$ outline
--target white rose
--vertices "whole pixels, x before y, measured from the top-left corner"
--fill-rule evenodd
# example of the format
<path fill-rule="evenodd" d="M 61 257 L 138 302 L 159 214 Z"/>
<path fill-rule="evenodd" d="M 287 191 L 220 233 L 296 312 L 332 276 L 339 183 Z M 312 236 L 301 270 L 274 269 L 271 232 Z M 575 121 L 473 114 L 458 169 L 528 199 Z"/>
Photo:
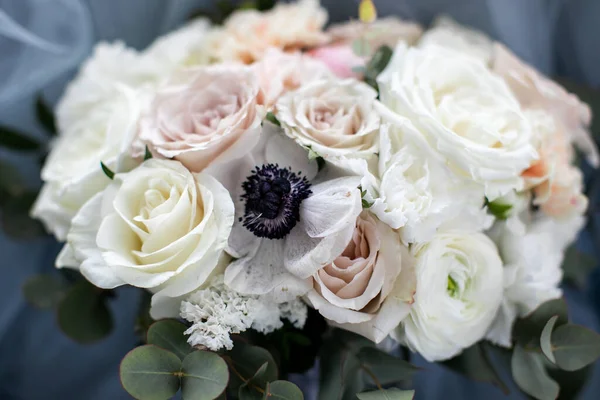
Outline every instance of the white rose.
<path fill-rule="evenodd" d="M 484 193 L 480 186 L 470 181 L 456 177 L 446 165 L 440 155 L 431 148 L 409 120 L 383 109 L 383 118 L 388 121 L 381 127 L 378 184 L 375 190 L 376 194 L 371 211 L 394 229 L 399 229 L 403 243 L 428 242 L 438 229 L 458 228 L 464 231 L 480 231 L 490 227 L 494 218 L 487 214 L 484 206 Z"/>
<path fill-rule="evenodd" d="M 100 161 L 116 172 L 124 172 L 136 166 L 136 161 L 129 156 L 130 148 L 136 134 L 138 119 L 144 102 L 145 94 L 114 83 L 115 94 L 111 103 L 100 105 L 90 112 L 85 124 L 72 124 L 56 141 L 42 170 L 42 178 L 45 183 L 31 212 L 33 217 L 41 219 L 47 229 L 61 241 L 65 240 L 72 219 L 84 203 L 106 187 L 110 181 L 100 168 Z"/>
<path fill-rule="evenodd" d="M 276 114 L 287 136 L 293 139 L 299 144 L 312 150 L 327 160 L 335 163 L 336 158 L 357 157 L 369 157 L 378 151 L 377 143 L 380 120 L 378 113 L 374 110 L 377 94 L 370 86 L 353 79 L 340 80 L 334 79 L 327 79 L 317 81 L 290 92 L 281 97 L 276 105 Z"/>
<path fill-rule="evenodd" d="M 358 333 L 379 344 L 408 314 L 415 290 L 416 285 L 412 260 L 406 247 L 402 246 L 397 233 L 366 211 L 359 216 L 352 236 L 341 253 L 331 262 L 319 269 L 312 277 L 314 289 L 307 294 L 307 301 L 322 314 L 332 325 Z"/>
<path fill-rule="evenodd" d="M 493 242 L 483 234 L 468 234 L 447 233 L 436 235 L 431 242 L 414 246 L 411 250 L 416 260 L 417 290 L 410 314 L 403 322 L 396 332 L 396 337 L 407 344 L 412 350 L 420 354 L 428 361 L 435 361 L 449 359 L 483 338 L 491 324 L 502 301 L 503 277 L 502 261 Z"/>
<path fill-rule="evenodd" d="M 400 42 L 391 61 L 378 79 L 382 103 L 396 113 L 411 120 L 432 147 L 442 154 L 457 175 L 469 178 L 483 185 L 487 197 L 492 200 L 514 189 L 520 189 L 523 185 L 521 174 L 538 155 L 531 144 L 529 123 L 521 111 L 519 104 L 502 79 L 492 74 L 484 64 L 473 58 L 435 46 L 430 46 L 424 49 L 408 48 Z"/>
<path fill-rule="evenodd" d="M 163 315 L 163 304 L 199 288 L 217 272 L 234 219 L 234 206 L 228 191 L 215 179 L 208 174 L 192 174 L 177 161 L 150 159 L 129 173 L 115 175 L 114 180 L 104 191 L 96 195 L 84 205 L 74 219 L 68 235 L 66 247 L 57 261 L 57 266 L 79 267 L 81 273 L 96 286 L 109 289 L 126 284 L 147 289 L 155 293 L 152 302 L 154 315 Z M 65 265 L 65 261 L 78 261 L 80 265 Z"/>
<path fill-rule="evenodd" d="M 491 231 L 490 235 L 496 242 L 505 265 L 504 272 L 504 296 L 501 308 L 487 336 L 490 341 L 509 348 L 512 342 L 511 333 L 514 322 L 517 317 L 522 317 L 532 312 L 544 302 L 561 297 L 562 293 L 560 286 L 563 272 L 561 267 L 566 249 L 575 239 L 584 224 L 585 220 L 581 215 L 568 220 L 558 221 L 538 213 L 526 228 L 525 232 L 520 235 L 511 230 L 509 224 L 502 222 L 498 222 Z"/>
<path fill-rule="evenodd" d="M 492 58 L 494 42 L 483 33 L 459 24 L 448 16 L 442 16 L 435 20 L 431 29 L 427 30 L 418 43 L 418 47 L 423 48 L 431 46 L 443 47 L 457 51 L 482 61 L 486 64 L 490 63 Z"/>

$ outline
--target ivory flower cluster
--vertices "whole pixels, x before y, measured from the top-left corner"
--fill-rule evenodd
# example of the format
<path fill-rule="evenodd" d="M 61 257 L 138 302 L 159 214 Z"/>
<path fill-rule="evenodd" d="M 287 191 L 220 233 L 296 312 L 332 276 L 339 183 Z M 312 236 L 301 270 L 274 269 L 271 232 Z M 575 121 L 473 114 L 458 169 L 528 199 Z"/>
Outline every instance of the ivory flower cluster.
<path fill-rule="evenodd" d="M 574 145 L 597 167 L 599 155 L 588 134 L 591 116 L 588 106 L 487 37 L 443 18 L 425 33 L 419 25 L 393 18 L 340 24 L 325 29 L 327 14 L 316 0 L 303 0 L 264 11 L 236 10 L 221 27 L 197 20 L 138 52 L 119 43 L 100 43 L 65 93 L 56 110 L 60 132 L 41 175 L 45 184 L 32 212 L 65 245 L 55 265 L 79 270 L 94 286 L 110 289 L 126 284 L 151 291 L 153 318 L 180 317 L 190 322 L 189 341 L 215 350 L 233 346 L 230 335 L 252 328 L 267 333 L 282 326 L 282 318 L 302 327 L 308 306 L 314 308 L 330 325 L 355 332 L 377 343 L 390 336 L 430 360 L 445 360 L 485 338 L 509 347 L 514 319 L 527 314 L 545 301 L 560 296 L 562 254 L 581 228 L 587 204 L 581 173 L 574 161 Z M 374 82 L 364 79 L 369 60 L 381 45 L 394 50 L 390 61 Z M 369 50 L 356 55 L 351 46 L 358 40 Z"/>

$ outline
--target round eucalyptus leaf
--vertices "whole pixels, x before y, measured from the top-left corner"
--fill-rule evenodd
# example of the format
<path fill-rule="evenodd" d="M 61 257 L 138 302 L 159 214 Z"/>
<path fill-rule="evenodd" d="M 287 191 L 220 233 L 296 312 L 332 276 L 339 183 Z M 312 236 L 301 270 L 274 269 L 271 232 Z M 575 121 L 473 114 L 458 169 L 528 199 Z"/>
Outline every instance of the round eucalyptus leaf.
<path fill-rule="evenodd" d="M 271 399 L 274 400 L 303 400 L 304 398 L 302 391 L 294 384 L 292 382 L 281 380 L 280 380 L 269 383 L 267 386 L 263 398 L 265 400 Z"/>
<path fill-rule="evenodd" d="M 548 321 L 542 331 L 540 339 L 540 343 L 543 354 L 553 363 L 557 363 L 556 362 L 552 349 L 551 336 L 555 325 L 559 315 L 555 315 Z"/>
<path fill-rule="evenodd" d="M 40 274 L 31 277 L 26 281 L 22 288 L 24 296 L 28 303 L 40 309 L 50 309 L 56 307 L 64 296 L 66 291 L 65 284 L 51 275 L 44 274 Z"/>
<path fill-rule="evenodd" d="M 152 344 L 170 351 L 177 355 L 182 360 L 194 350 L 187 342 L 186 337 L 184 333 L 187 328 L 182 322 L 172 319 L 158 321 L 151 325 L 147 333 L 147 343 Z"/>
<path fill-rule="evenodd" d="M 153 345 L 144 345 L 134 349 L 127 354 L 122 361 L 120 367 L 120 374 L 121 382 L 124 388 L 130 395 L 139 400 L 165 400 L 169 399 L 176 394 L 180 386 L 180 382 L 181 360 L 173 353 Z"/>
<path fill-rule="evenodd" d="M 235 369 L 246 381 L 252 378 L 266 362 L 268 366 L 264 372 L 264 382 L 271 382 L 278 379 L 278 368 L 271 354 L 265 349 L 257 346 L 253 346 L 242 342 L 236 342 L 232 350 L 226 354 L 231 360 Z M 231 374 L 231 380 L 230 389 L 237 390 L 244 382 L 235 374 Z"/>
<path fill-rule="evenodd" d="M 552 380 L 545 369 L 543 356 L 539 353 L 529 352 L 525 351 L 520 345 L 516 345 L 513 351 L 513 355 L 511 361 L 512 376 L 519 388 L 529 395 L 539 400 L 554 400 L 558 397 L 559 391 L 559 385 L 553 380 Z"/>
<path fill-rule="evenodd" d="M 229 379 L 229 373 L 226 362 L 218 355 L 214 353 L 206 351 L 195 351 L 186 356 L 183 362 L 181 386 L 182 388 L 182 396 L 184 400 L 212 400 L 218 398 L 224 391 L 227 386 Z"/>
<path fill-rule="evenodd" d="M 252 377 L 239 387 L 238 393 L 238 397 L 242 400 L 261 400 L 263 397 L 263 391 L 266 387 L 268 383 L 267 376 L 268 362 L 265 362 L 256 372 Z"/>
<path fill-rule="evenodd" d="M 112 331 L 113 325 L 113 320 L 109 310 L 105 302 L 105 298 L 101 296 L 102 290 L 95 287 L 90 283 L 86 281 L 80 281 L 69 290 L 59 304 L 57 313 L 59 326 L 64 333 L 74 340 L 80 343 L 90 343 L 101 339 L 105 337 Z"/>
<path fill-rule="evenodd" d="M 558 327 L 552 335 L 552 347 L 556 363 L 560 368 L 569 371 L 574 371 L 582 368 L 596 361 L 600 356 L 600 336 L 599 334 L 581 326 L 569 324 Z"/>
<path fill-rule="evenodd" d="M 395 388 L 391 388 L 391 389 L 366 392 L 360 393 L 356 395 L 359 400 L 410 400 L 414 399 L 415 391 L 411 390 L 402 390 Z"/>

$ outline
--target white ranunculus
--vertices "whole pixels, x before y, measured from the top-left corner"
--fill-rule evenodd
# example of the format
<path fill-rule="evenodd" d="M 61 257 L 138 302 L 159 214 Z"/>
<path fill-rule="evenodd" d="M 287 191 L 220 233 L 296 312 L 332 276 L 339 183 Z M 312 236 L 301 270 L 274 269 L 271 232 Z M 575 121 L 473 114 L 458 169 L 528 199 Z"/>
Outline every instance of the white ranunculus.
<path fill-rule="evenodd" d="M 488 339 L 502 346 L 510 347 L 512 342 L 511 333 L 514 322 L 517 317 L 522 317 L 532 312 L 544 302 L 561 297 L 562 293 L 560 286 L 563 272 L 561 267 L 566 249 L 575 239 L 578 233 L 584 225 L 585 219 L 579 216 L 564 220 L 556 220 L 539 213 L 527 227 L 523 234 L 516 234 L 506 222 L 498 222 L 491 231 L 490 235 L 497 244 L 505 265 L 504 272 L 504 298 L 497 316 L 487 336 Z"/>
<path fill-rule="evenodd" d="M 134 167 L 137 163 L 130 155 L 130 147 L 137 131 L 137 123 L 146 95 L 142 92 L 133 90 L 121 85 L 115 85 L 115 95 L 112 102 L 99 106 L 89 114 L 86 124 L 73 124 L 63 135 L 59 136 L 42 170 L 42 178 L 45 183 L 31 212 L 33 217 L 41 219 L 47 230 L 51 232 L 61 241 L 65 240 L 71 221 L 83 204 L 107 186 L 110 181 L 100 168 L 100 161 L 116 172 L 124 172 Z"/>
<path fill-rule="evenodd" d="M 484 194 L 481 186 L 468 180 L 459 178 L 446 166 L 442 157 L 432 149 L 409 120 L 387 110 L 383 110 L 384 124 L 381 129 L 380 142 L 378 185 L 375 190 L 376 194 L 371 210 L 383 221 L 395 229 L 399 229 L 402 240 L 406 243 L 423 242 L 429 241 L 439 228 L 458 228 L 462 230 L 476 232 L 490 227 L 494 218 L 487 214 L 484 206 Z"/>
<path fill-rule="evenodd" d="M 150 159 L 129 173 L 116 174 L 113 182 L 84 205 L 74 219 L 67 238 L 66 248 L 57 261 L 57 266 L 63 266 L 63 260 L 78 261 L 80 265 L 66 265 L 79 268 L 80 272 L 94 285 L 108 289 L 126 284 L 148 289 L 154 293 L 152 303 L 154 315 L 162 315 L 163 304 L 200 288 L 219 270 L 220 264 L 233 222 L 234 208 L 229 192 L 214 178 L 207 174 L 192 174 L 177 161 Z"/>
<path fill-rule="evenodd" d="M 417 245 L 411 249 L 416 261 L 417 290 L 410 314 L 396 331 L 396 338 L 404 342 L 414 351 L 420 354 L 429 361 L 447 360 L 484 337 L 495 317 L 502 300 L 503 284 L 503 267 L 497 248 L 491 240 L 483 234 L 444 233 L 436 235 L 431 242 Z"/>
<path fill-rule="evenodd" d="M 430 46 L 434 46 L 443 47 L 457 51 L 482 61 L 487 64 L 492 60 L 494 42 L 483 33 L 459 24 L 448 16 L 442 16 L 435 20 L 431 29 L 427 30 L 418 43 L 418 47 L 424 48 Z"/>
<path fill-rule="evenodd" d="M 336 79 L 325 79 L 311 83 L 293 91 L 289 92 L 280 98 L 276 105 L 276 115 L 281 123 L 285 133 L 299 144 L 312 150 L 327 160 L 335 163 L 336 158 L 357 157 L 369 157 L 378 151 L 377 143 L 380 120 L 378 113 L 374 110 L 377 94 L 370 86 L 353 79 L 340 80 Z"/>
<path fill-rule="evenodd" d="M 521 174 L 538 155 L 531 143 L 531 130 L 528 121 L 523 114 L 517 101 L 503 80 L 496 76 L 479 60 L 436 46 L 429 46 L 423 49 L 407 47 L 401 42 L 395 50 L 393 58 L 378 79 L 382 103 L 394 112 L 411 120 L 430 145 L 445 157 L 447 164 L 459 176 L 469 178 L 484 186 L 486 196 L 491 200 L 523 185 Z"/>

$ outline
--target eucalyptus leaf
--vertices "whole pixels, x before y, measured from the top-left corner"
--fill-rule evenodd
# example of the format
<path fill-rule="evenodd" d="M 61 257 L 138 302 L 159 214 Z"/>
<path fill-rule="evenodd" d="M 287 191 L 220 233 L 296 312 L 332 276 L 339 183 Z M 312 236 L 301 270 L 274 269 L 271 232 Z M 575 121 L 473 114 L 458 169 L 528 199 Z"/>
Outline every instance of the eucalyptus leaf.
<path fill-rule="evenodd" d="M 22 151 L 34 151 L 39 149 L 41 145 L 38 141 L 21 132 L 9 127 L 0 125 L 0 147 L 4 147 L 11 150 Z"/>
<path fill-rule="evenodd" d="M 57 306 L 64 296 L 67 288 L 63 282 L 50 275 L 44 274 L 41 274 L 30 277 L 23 286 L 23 294 L 28 303 L 40 309 L 50 309 Z"/>
<path fill-rule="evenodd" d="M 184 400 L 212 400 L 218 398 L 226 389 L 229 379 L 229 374 L 227 365 L 223 359 L 217 354 L 206 351 L 195 351 L 187 355 L 183 361 L 181 382 L 182 396 Z"/>
<path fill-rule="evenodd" d="M 36 116 L 38 121 L 45 129 L 49 133 L 53 135 L 57 133 L 56 123 L 55 119 L 54 114 L 51 109 L 44 100 L 40 93 L 37 97 L 35 106 L 36 110 Z"/>
<path fill-rule="evenodd" d="M 551 379 L 546 370 L 544 364 L 544 359 L 542 355 L 538 353 L 525 351 L 521 345 L 515 345 L 511 362 L 512 377 L 519 388 L 529 395 L 539 400 L 555 400 L 559 394 L 559 387 L 557 383 Z"/>
<path fill-rule="evenodd" d="M 558 327 L 552 334 L 552 348 L 557 365 L 562 369 L 569 371 L 574 371 L 582 368 L 596 361 L 600 356 L 600 335 L 582 326 L 569 324 Z"/>
<path fill-rule="evenodd" d="M 232 350 L 225 355 L 231 359 L 231 364 L 230 383 L 229 388 L 236 392 L 245 382 L 253 377 L 266 362 L 268 366 L 264 372 L 264 382 L 270 382 L 278 379 L 278 372 L 277 365 L 271 354 L 265 349 L 260 347 L 254 346 L 241 342 L 236 342 Z"/>
<path fill-rule="evenodd" d="M 61 329 L 67 336 L 80 343 L 89 343 L 97 341 L 105 337 L 112 331 L 113 325 L 113 320 L 111 315 L 105 302 L 105 298 L 101 295 L 102 290 L 95 287 L 87 281 L 80 281 L 69 290 L 59 304 L 57 313 L 58 323 Z"/>
<path fill-rule="evenodd" d="M 411 390 L 401 390 L 397 388 L 390 388 L 392 389 L 381 390 L 359 393 L 357 396 L 359 400 L 410 400 L 414 399 L 415 391 Z"/>
<path fill-rule="evenodd" d="M 598 265 L 598 261 L 592 256 L 581 252 L 573 245 L 567 249 L 562 266 L 564 273 L 564 279 L 574 283 L 577 287 L 582 288 L 585 286 L 588 276 Z"/>
<path fill-rule="evenodd" d="M 173 319 L 167 319 L 158 321 L 151 325 L 147 333 L 147 343 L 152 344 L 170 351 L 177 355 L 182 360 L 194 350 L 187 342 L 186 337 L 184 333 L 187 328 L 183 323 Z"/>
<path fill-rule="evenodd" d="M 555 326 L 558 316 L 556 315 L 549 319 L 541 334 L 540 341 L 540 345 L 543 353 L 548 359 L 550 361 L 555 364 L 556 362 L 552 349 L 551 336 Z"/>
<path fill-rule="evenodd" d="M 269 381 L 267 376 L 268 362 L 265 362 L 255 373 L 252 377 L 239 387 L 238 394 L 240 400 L 260 400 L 263 398 L 263 394 Z"/>
<path fill-rule="evenodd" d="M 122 361 L 120 367 L 120 376 L 123 387 L 130 395 L 139 400 L 166 400 L 174 396 L 179 389 L 180 385 L 180 378 L 182 363 L 180 359 L 173 353 L 153 345 L 144 345 L 134 349 L 127 354 Z"/>
<path fill-rule="evenodd" d="M 304 398 L 302 391 L 294 384 L 288 381 L 278 380 L 268 384 L 263 397 L 263 400 L 303 400 Z"/>
<path fill-rule="evenodd" d="M 501 389 L 505 394 L 509 394 L 509 389 L 500 377 L 490 359 L 485 348 L 485 343 L 480 342 L 466 349 L 459 355 L 442 363 L 445 366 L 471 379 L 482 382 L 490 383 Z"/>
<path fill-rule="evenodd" d="M 385 385 L 411 379 L 415 372 L 419 371 L 420 369 L 406 361 L 375 348 L 365 347 L 358 352 L 357 356 L 363 368 L 366 367 L 376 376 L 380 384 Z"/>
<path fill-rule="evenodd" d="M 548 301 L 540 305 L 536 310 L 524 317 L 516 320 L 513 329 L 513 337 L 517 342 L 526 347 L 539 347 L 541 333 L 549 319 L 556 315 L 558 316 L 555 326 L 558 327 L 568 323 L 568 314 L 566 302 L 563 298 Z"/>
<path fill-rule="evenodd" d="M 24 179 L 18 170 L 14 166 L 3 160 L 0 160 L 0 206 L 7 201 L 8 197 L 13 197 L 21 195 L 25 190 Z"/>

